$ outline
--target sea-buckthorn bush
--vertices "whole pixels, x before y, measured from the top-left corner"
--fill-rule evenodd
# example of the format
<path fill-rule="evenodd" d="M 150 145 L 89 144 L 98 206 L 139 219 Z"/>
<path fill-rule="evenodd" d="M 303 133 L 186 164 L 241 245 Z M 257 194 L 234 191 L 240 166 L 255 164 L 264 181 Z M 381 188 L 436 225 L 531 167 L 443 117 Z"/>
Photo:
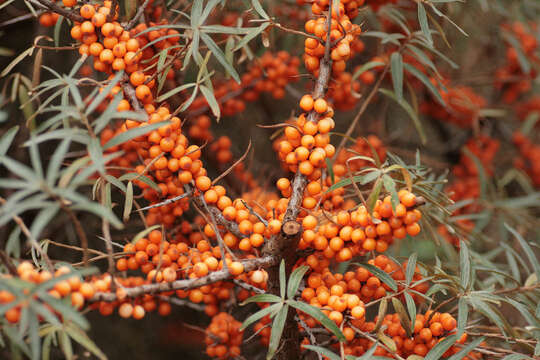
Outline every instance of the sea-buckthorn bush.
<path fill-rule="evenodd" d="M 496 1 L 418 0 L 4 0 L 0 6 L 0 358 L 13 359 L 169 359 L 278 359 L 515 360 L 540 358 L 540 220 L 540 84 L 540 9 L 534 0 Z"/>

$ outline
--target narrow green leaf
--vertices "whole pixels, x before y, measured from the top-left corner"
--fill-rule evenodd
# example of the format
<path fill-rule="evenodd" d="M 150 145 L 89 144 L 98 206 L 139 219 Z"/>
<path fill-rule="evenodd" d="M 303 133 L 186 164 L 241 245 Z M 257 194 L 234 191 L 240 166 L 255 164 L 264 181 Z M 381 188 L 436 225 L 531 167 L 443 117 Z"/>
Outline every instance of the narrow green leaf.
<path fill-rule="evenodd" d="M 156 123 L 147 125 L 148 126 L 141 126 L 134 128 L 128 130 L 119 134 L 112 138 L 106 143 L 103 146 L 103 150 L 107 150 L 117 145 L 121 144 L 137 137 L 148 133 L 170 123 L 170 121 L 164 121 Z"/>
<path fill-rule="evenodd" d="M 470 353 L 470 352 L 475 350 L 477 346 L 479 346 L 485 339 L 485 337 L 481 337 L 476 339 L 463 348 L 458 352 L 447 359 L 450 360 L 461 360 Z"/>
<path fill-rule="evenodd" d="M 287 287 L 287 298 L 290 299 L 294 299 L 294 297 L 297 291 L 301 281 L 306 272 L 309 270 L 309 266 L 301 266 L 297 268 L 291 273 Z"/>
<path fill-rule="evenodd" d="M 466 298 L 462 297 L 460 297 L 458 303 L 458 309 L 457 330 L 457 335 L 460 336 L 463 334 L 466 324 L 467 324 L 468 314 L 469 309 L 468 308 L 468 303 Z"/>
<path fill-rule="evenodd" d="M 0 157 L 3 157 L 7 152 L 13 141 L 13 140 L 19 129 L 19 126 L 14 126 L 4 133 L 0 139 Z"/>
<path fill-rule="evenodd" d="M 269 347 L 266 359 L 268 360 L 272 359 L 278 349 L 288 313 L 289 305 L 285 304 L 281 309 L 276 315 L 273 320 L 270 338 L 269 343 Z"/>
<path fill-rule="evenodd" d="M 309 350 L 313 351 L 329 359 L 330 360 L 341 360 L 341 357 L 335 353 L 323 347 L 312 345 L 303 345 L 302 347 Z"/>
<path fill-rule="evenodd" d="M 216 58 L 223 66 L 226 70 L 233 78 L 236 82 L 240 84 L 241 82 L 240 78 L 237 72 L 231 64 L 227 61 L 223 52 L 210 36 L 204 33 L 201 33 L 201 38 L 206 45 L 207 45 L 209 50 L 213 53 Z"/>
<path fill-rule="evenodd" d="M 403 99 L 403 61 L 402 57 L 400 53 L 396 51 L 391 54 L 390 63 L 391 61 L 391 72 L 394 91 L 399 102 Z"/>
<path fill-rule="evenodd" d="M 397 291 L 398 287 L 397 288 L 397 284 L 395 281 L 389 274 L 375 266 L 370 264 L 358 263 L 354 263 L 357 265 L 363 267 L 392 289 L 393 291 Z"/>
<path fill-rule="evenodd" d="M 273 313 L 274 313 L 280 310 L 283 305 L 284 304 L 280 302 L 272 305 L 270 305 L 262 309 L 251 315 L 243 322 L 241 327 L 240 330 L 244 330 L 245 329 L 252 324 L 265 316 L 270 314 L 271 317 Z"/>
<path fill-rule="evenodd" d="M 252 0 L 251 2 L 253 7 L 261 17 L 267 20 L 271 19 L 270 18 L 261 5 L 259 1 L 260 0 Z"/>
<path fill-rule="evenodd" d="M 244 36 L 238 44 L 232 49 L 233 53 L 240 49 L 245 47 L 249 42 L 263 32 L 270 24 L 269 22 L 265 22 L 258 27 L 251 29 L 248 34 Z"/>
<path fill-rule="evenodd" d="M 285 261 L 282 259 L 280 263 L 279 272 L 280 291 L 280 295 L 282 299 L 285 299 L 286 283 L 286 276 Z"/>
<path fill-rule="evenodd" d="M 471 261 L 468 247 L 466 243 L 462 240 L 460 240 L 460 284 L 465 290 L 469 290 L 471 277 Z"/>
<path fill-rule="evenodd" d="M 391 200 L 392 208 L 395 212 L 396 207 L 399 203 L 399 199 L 398 194 L 396 188 L 396 184 L 393 178 L 388 175 L 389 174 L 385 174 L 382 176 L 382 180 L 385 190 L 391 194 Z"/>
<path fill-rule="evenodd" d="M 412 120 L 420 136 L 422 143 L 425 144 L 427 139 L 425 132 L 418 116 L 418 115 L 410 105 L 404 98 L 400 102 L 394 94 L 390 91 L 386 89 L 380 89 L 379 91 L 385 95 L 391 98 L 399 104 L 407 113 Z"/>
<path fill-rule="evenodd" d="M 218 122 L 221 115 L 220 108 L 218 103 L 213 92 L 208 88 L 204 85 L 200 85 L 200 89 L 203 95 L 207 101 L 214 116 L 216 116 Z"/>
<path fill-rule="evenodd" d="M 445 102 L 444 102 L 439 91 L 428 78 L 425 74 L 420 71 L 413 66 L 409 64 L 405 63 L 404 65 L 405 69 L 423 83 L 426 87 L 440 104 L 444 106 L 446 106 Z"/>
<path fill-rule="evenodd" d="M 540 280 L 540 264 L 533 251 L 529 244 L 525 240 L 516 230 L 511 227 L 506 223 L 504 225 L 508 231 L 512 233 L 514 237 L 518 240 L 526 255 L 529 261 L 532 265 L 535 270 L 536 275 L 538 280 L 539 278 Z"/>
<path fill-rule="evenodd" d="M 430 46 L 433 46 L 433 40 L 431 35 L 431 31 L 429 27 L 426 11 L 421 1 L 417 2 L 418 8 L 418 18 L 421 30 Z"/>
<path fill-rule="evenodd" d="M 409 292 L 405 292 L 404 295 L 406 301 L 407 309 L 409 315 L 410 323 L 410 328 L 412 334 L 414 331 L 415 324 L 416 318 L 416 305 L 412 297 Z"/>
<path fill-rule="evenodd" d="M 409 257 L 406 268 L 406 283 L 408 286 L 410 285 L 412 280 L 415 273 L 416 266 L 417 260 L 417 253 L 415 252 Z"/>
<path fill-rule="evenodd" d="M 437 360 L 441 359 L 443 355 L 449 348 L 453 346 L 458 339 L 457 335 L 450 335 L 440 342 L 435 345 L 428 353 L 425 357 L 424 359 L 427 360 Z"/>
<path fill-rule="evenodd" d="M 392 300 L 392 304 L 395 310 L 399 317 L 401 325 L 405 330 L 407 334 L 408 337 L 411 337 L 413 333 L 412 331 L 414 328 L 414 321 L 411 320 L 401 301 L 395 297 L 393 297 Z"/>
<path fill-rule="evenodd" d="M 372 214 L 373 210 L 375 206 L 376 202 L 379 198 L 383 183 L 381 179 L 382 178 L 378 178 L 375 183 L 371 192 L 367 200 L 368 210 L 369 214 Z"/>
<path fill-rule="evenodd" d="M 132 210 L 133 202 L 133 184 L 130 180 L 126 187 L 125 201 L 124 206 L 123 219 L 125 222 L 129 220 L 129 217 Z"/>
<path fill-rule="evenodd" d="M 247 299 L 239 305 L 245 305 L 250 303 L 259 302 L 279 303 L 283 302 L 281 298 L 275 295 L 271 294 L 257 294 Z"/>
<path fill-rule="evenodd" d="M 339 327 L 318 308 L 304 302 L 289 300 L 286 302 L 298 310 L 303 312 L 312 317 L 319 322 L 334 335 L 338 338 L 339 341 L 345 341 L 345 338 Z"/>
<path fill-rule="evenodd" d="M 98 347 L 87 335 L 86 333 L 77 327 L 72 323 L 68 323 L 66 326 L 66 331 L 69 336 L 74 340 L 99 359 L 102 360 L 107 360 L 107 357 Z"/>

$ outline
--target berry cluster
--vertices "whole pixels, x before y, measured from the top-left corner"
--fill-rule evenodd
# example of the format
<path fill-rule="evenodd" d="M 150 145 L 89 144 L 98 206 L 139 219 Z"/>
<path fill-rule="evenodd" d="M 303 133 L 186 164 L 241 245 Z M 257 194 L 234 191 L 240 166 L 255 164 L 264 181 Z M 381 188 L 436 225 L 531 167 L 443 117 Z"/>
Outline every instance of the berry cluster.
<path fill-rule="evenodd" d="M 208 356 L 219 359 L 237 358 L 242 353 L 240 348 L 243 338 L 243 333 L 240 329 L 241 323 L 236 320 L 229 314 L 222 312 L 212 317 L 212 321 L 206 330 L 206 335 L 205 342 L 207 346 L 206 351 Z"/>
<path fill-rule="evenodd" d="M 357 10 L 351 12 L 355 14 L 353 17 L 348 16 L 346 10 L 345 4 L 339 3 L 339 14 L 332 13 L 332 18 L 330 26 L 330 34 L 328 34 L 328 27 L 326 17 L 319 17 L 315 20 L 313 19 L 306 22 L 305 27 L 306 32 L 315 36 L 306 38 L 305 43 L 305 49 L 304 62 L 306 69 L 310 71 L 317 77 L 320 64 L 320 60 L 324 57 L 326 49 L 325 45 L 328 35 L 332 44 L 330 51 L 330 55 L 332 60 L 332 72 L 335 77 L 346 70 L 346 62 L 352 55 L 351 44 L 361 32 L 360 26 L 352 23 L 350 19 L 356 17 Z M 312 3 L 312 10 L 315 15 L 320 15 L 328 9 L 328 0 L 319 0 Z M 352 1 L 347 4 L 353 4 L 356 3 Z"/>
<path fill-rule="evenodd" d="M 300 249 L 312 248 L 321 252 L 327 258 L 341 262 L 350 260 L 353 256 L 362 255 L 370 251 L 381 253 L 386 251 L 389 245 L 393 243 L 394 238 L 402 239 L 408 235 L 415 236 L 421 231 L 418 222 L 422 216 L 420 211 L 416 209 L 417 199 L 415 195 L 405 190 L 400 190 L 399 195 L 400 203 L 393 209 L 390 196 L 385 197 L 384 201 L 378 200 L 371 215 L 366 208 L 362 205 L 353 211 L 342 211 L 328 220 L 321 216 L 307 215 L 302 222 L 304 232 L 299 245 Z"/>

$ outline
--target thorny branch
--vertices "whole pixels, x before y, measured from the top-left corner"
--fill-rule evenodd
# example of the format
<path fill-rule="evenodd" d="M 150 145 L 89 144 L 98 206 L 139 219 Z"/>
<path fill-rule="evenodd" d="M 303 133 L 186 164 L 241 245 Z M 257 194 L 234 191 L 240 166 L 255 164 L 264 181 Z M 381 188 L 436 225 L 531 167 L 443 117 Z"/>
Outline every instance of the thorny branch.
<path fill-rule="evenodd" d="M 213 272 L 206 276 L 194 279 L 178 280 L 168 283 L 167 282 L 148 284 L 136 287 L 129 288 L 125 288 L 126 297 L 133 298 L 139 297 L 145 294 L 152 294 L 171 291 L 174 290 L 189 290 L 221 281 L 227 280 L 233 277 L 227 270 L 223 269 L 218 271 Z M 262 267 L 265 268 L 273 265 L 277 263 L 279 259 L 272 256 L 268 256 L 259 258 L 240 261 L 244 266 L 246 272 Z M 90 302 L 102 301 L 111 302 L 116 300 L 117 296 L 115 292 L 107 293 L 100 292 L 95 294 L 93 298 L 91 298 Z"/>

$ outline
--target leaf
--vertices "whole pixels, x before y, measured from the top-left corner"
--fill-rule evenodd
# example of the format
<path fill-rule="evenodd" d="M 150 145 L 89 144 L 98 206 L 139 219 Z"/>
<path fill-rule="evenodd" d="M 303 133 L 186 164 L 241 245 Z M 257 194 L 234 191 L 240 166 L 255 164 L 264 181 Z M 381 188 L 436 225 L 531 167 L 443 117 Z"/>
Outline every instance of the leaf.
<path fill-rule="evenodd" d="M 117 72 L 113 78 L 103 90 L 98 93 L 98 94 L 92 101 L 85 110 L 85 115 L 87 116 L 91 114 L 105 99 L 111 92 L 112 88 L 116 86 L 119 82 L 123 75 L 123 70 Z"/>
<path fill-rule="evenodd" d="M 399 203 L 399 198 L 398 194 L 396 190 L 396 184 L 393 178 L 386 174 L 382 175 L 382 180 L 385 190 L 391 194 L 391 201 L 392 209 L 395 211 L 396 208 Z"/>
<path fill-rule="evenodd" d="M 200 89 L 203 95 L 207 101 L 214 116 L 216 116 L 218 123 L 221 115 L 219 105 L 212 91 L 204 85 L 200 85 Z"/>
<path fill-rule="evenodd" d="M 351 82 L 353 82 L 363 73 L 373 68 L 378 67 L 385 66 L 386 64 L 380 61 L 369 61 L 358 68 L 353 74 Z"/>
<path fill-rule="evenodd" d="M 9 64 L 6 67 L 0 74 L 0 78 L 5 76 L 10 73 L 13 68 L 27 56 L 31 56 L 34 50 L 34 46 L 32 46 L 21 53 Z"/>
<path fill-rule="evenodd" d="M 277 350 L 281 340 L 281 336 L 284 328 L 288 312 L 289 305 L 285 304 L 281 309 L 275 316 L 272 324 L 272 328 L 270 336 L 268 352 L 266 358 L 267 360 L 272 359 L 275 354 Z"/>
<path fill-rule="evenodd" d="M 418 8 L 418 18 L 421 30 L 425 37 L 428 43 L 432 48 L 433 45 L 433 40 L 431 35 L 431 31 L 429 27 L 426 11 L 421 1 L 417 2 Z"/>
<path fill-rule="evenodd" d="M 105 149 L 102 149 L 100 143 L 100 139 L 96 138 L 91 138 L 88 147 L 88 152 L 93 162 L 97 167 L 98 171 L 103 175 L 105 175 L 105 164 L 103 160 L 103 150 Z"/>
<path fill-rule="evenodd" d="M 378 310 L 377 319 L 377 321 L 374 328 L 374 332 L 378 332 L 378 331 L 382 324 L 384 320 L 385 314 L 386 316 L 388 306 L 388 302 L 387 297 L 384 297 L 380 302 Z"/>
<path fill-rule="evenodd" d="M 508 231 L 512 233 L 514 237 L 518 240 L 525 253 L 526 254 L 529 261 L 532 265 L 535 270 L 536 275 L 538 280 L 539 278 L 540 280 L 540 264 L 535 255 L 532 249 L 522 236 L 514 229 L 511 227 L 506 223 L 504 223 L 504 225 Z"/>
<path fill-rule="evenodd" d="M 157 123 L 151 124 L 145 126 L 141 126 L 130 129 L 117 135 L 112 138 L 106 143 L 103 146 L 103 150 L 107 150 L 117 145 L 119 145 L 137 137 L 148 133 L 170 123 L 170 121 L 162 121 Z"/>
<path fill-rule="evenodd" d="M 156 229 L 160 229 L 161 227 L 161 225 L 157 224 L 159 225 L 154 225 L 147 228 L 136 234 L 131 241 L 132 244 L 134 244 L 138 241 L 143 238 L 147 235 L 152 231 Z"/>
<path fill-rule="evenodd" d="M 507 333 L 511 333 L 511 327 L 501 314 L 495 309 L 490 305 L 483 300 L 476 298 L 471 297 L 469 301 L 471 305 L 475 308 L 475 310 L 480 312 L 496 325 L 502 332 L 505 337 L 507 336 Z"/>
<path fill-rule="evenodd" d="M 453 346 L 458 339 L 459 338 L 455 335 L 450 335 L 443 340 L 436 344 L 426 355 L 424 359 L 425 360 L 437 360 L 441 359 L 443 355 L 449 348 Z"/>
<path fill-rule="evenodd" d="M 356 360 L 369 360 L 373 359 L 373 355 L 376 350 L 377 350 L 378 346 L 378 344 L 376 343 L 374 343 L 369 350 L 365 352 L 362 356 L 356 358 Z"/>
<path fill-rule="evenodd" d="M 66 327 L 66 331 L 69 336 L 78 343 L 91 353 L 98 358 L 102 360 L 107 360 L 107 357 L 97 346 L 87 335 L 87 334 L 77 327 L 72 323 L 67 323 Z"/>
<path fill-rule="evenodd" d="M 472 159 L 477 169 L 479 181 L 480 181 L 480 197 L 481 199 L 485 199 L 487 195 L 487 176 L 483 165 L 479 158 L 474 154 L 466 147 L 462 150 L 466 155 Z"/>
<path fill-rule="evenodd" d="M 277 312 L 283 305 L 284 304 L 280 302 L 266 307 L 249 316 L 242 324 L 242 325 L 239 330 L 243 330 L 245 329 L 253 323 L 257 321 L 267 315 L 270 314 Z"/>
<path fill-rule="evenodd" d="M 216 58 L 223 66 L 226 70 L 233 78 L 236 82 L 240 84 L 241 82 L 240 78 L 237 72 L 231 64 L 227 61 L 223 52 L 213 40 L 210 36 L 204 33 L 201 33 L 201 38 L 206 45 L 207 45 L 209 50 L 213 53 Z"/>
<path fill-rule="evenodd" d="M 53 186 L 54 182 L 58 176 L 62 163 L 67 152 L 69 150 L 70 140 L 71 139 L 67 138 L 62 140 L 62 141 L 56 149 L 53 154 L 48 165 L 47 170 L 46 178 L 47 182 L 50 186 Z"/>
<path fill-rule="evenodd" d="M 400 321 L 402 326 L 405 330 L 407 334 L 407 338 L 412 336 L 412 330 L 414 327 L 414 321 L 411 321 L 403 305 L 400 300 L 394 297 L 392 299 L 392 304 L 396 312 L 399 316 Z"/>
<path fill-rule="evenodd" d="M 408 312 L 409 316 L 409 319 L 411 319 L 410 324 L 411 328 L 410 329 L 412 334 L 414 331 L 415 324 L 416 318 L 416 305 L 412 297 L 409 292 L 405 292 L 404 295 L 406 302 Z"/>
<path fill-rule="evenodd" d="M 510 354 L 501 359 L 502 360 L 533 360 L 533 359 L 523 354 Z"/>
<path fill-rule="evenodd" d="M 307 349 L 315 352 L 329 359 L 330 360 L 341 360 L 341 357 L 335 353 L 323 347 L 312 345 L 302 345 L 302 349 Z"/>
<path fill-rule="evenodd" d="M 271 294 L 257 294 L 247 299 L 239 305 L 243 306 L 250 303 L 257 302 L 282 303 L 282 299 L 279 297 L 275 295 Z"/>
<path fill-rule="evenodd" d="M 301 281 L 306 272 L 309 270 L 309 266 L 301 266 L 297 268 L 291 273 L 287 287 L 287 298 L 292 299 L 293 299 L 297 291 Z"/>
<path fill-rule="evenodd" d="M 7 152 L 13 141 L 13 140 L 19 129 L 19 126 L 14 126 L 4 133 L 0 139 L 0 158 L 6 155 Z"/>
<path fill-rule="evenodd" d="M 485 339 L 485 337 L 480 337 L 468 344 L 464 347 L 458 352 L 451 356 L 448 360 L 461 360 L 466 356 L 472 351 L 476 349 Z M 456 336 L 460 336 L 459 334 Z"/>
<path fill-rule="evenodd" d="M 346 341 L 345 337 L 337 325 L 329 318 L 318 308 L 303 302 L 296 301 L 292 300 L 288 300 L 287 303 L 298 310 L 305 313 L 313 318 L 319 322 L 328 330 L 334 335 L 336 336 L 339 341 Z"/>
<path fill-rule="evenodd" d="M 285 261 L 282 259 L 280 263 L 279 271 L 279 275 L 280 295 L 282 299 L 285 299 L 286 283 L 286 276 Z"/>
<path fill-rule="evenodd" d="M 378 178 L 374 185 L 374 186 L 367 200 L 368 210 L 369 214 L 372 214 L 373 210 L 378 199 L 380 195 L 381 190 L 383 183 L 381 179 L 382 178 Z"/>
<path fill-rule="evenodd" d="M 446 106 L 445 102 L 443 100 L 439 91 L 427 77 L 426 75 L 417 69 L 413 66 L 407 63 L 404 64 L 405 69 L 423 83 L 426 87 L 432 94 L 435 98 L 441 105 Z"/>
<path fill-rule="evenodd" d="M 398 287 L 395 281 L 389 274 L 375 266 L 370 264 L 358 263 L 354 263 L 357 265 L 363 267 L 392 289 L 393 291 L 397 291 Z"/>
<path fill-rule="evenodd" d="M 172 96 L 186 89 L 196 86 L 196 83 L 188 83 L 177 87 L 159 96 L 155 101 L 158 103 L 162 102 Z"/>
<path fill-rule="evenodd" d="M 468 314 L 469 309 L 468 308 L 468 303 L 465 297 L 460 297 L 458 303 L 458 309 L 457 330 L 457 335 L 460 336 L 463 334 L 466 324 L 467 324 Z"/>
<path fill-rule="evenodd" d="M 245 35 L 242 39 L 232 50 L 234 52 L 244 47 L 253 39 L 265 30 L 270 24 L 269 22 L 262 23 L 259 27 L 253 28 L 249 31 L 247 35 Z"/>
<path fill-rule="evenodd" d="M 123 217 L 124 222 L 127 222 L 129 219 L 133 204 L 133 182 L 129 181 L 126 187 L 125 199 Z"/>
<path fill-rule="evenodd" d="M 471 261 L 470 257 L 469 250 L 466 243 L 462 240 L 460 240 L 460 284 L 466 291 L 469 290 L 471 277 Z"/>
<path fill-rule="evenodd" d="M 259 15 L 263 18 L 267 20 L 269 20 L 270 19 L 268 15 L 263 8 L 260 3 L 259 0 L 251 0 L 252 5 Z"/>
<path fill-rule="evenodd" d="M 415 273 L 416 267 L 417 257 L 417 253 L 413 253 L 409 258 L 407 263 L 406 270 L 406 283 L 408 286 L 410 285 L 412 280 Z"/>
<path fill-rule="evenodd" d="M 390 63 L 391 61 L 391 68 L 392 80 L 395 93 L 399 102 L 403 99 L 403 61 L 402 57 L 400 53 L 396 51 L 391 54 Z"/>
<path fill-rule="evenodd" d="M 404 98 L 400 102 L 394 94 L 390 91 L 386 89 L 379 89 L 380 92 L 396 101 L 407 113 L 411 119 L 412 119 L 418 133 L 419 133 L 422 143 L 425 144 L 427 140 L 427 138 L 417 113 L 413 109 Z"/>

